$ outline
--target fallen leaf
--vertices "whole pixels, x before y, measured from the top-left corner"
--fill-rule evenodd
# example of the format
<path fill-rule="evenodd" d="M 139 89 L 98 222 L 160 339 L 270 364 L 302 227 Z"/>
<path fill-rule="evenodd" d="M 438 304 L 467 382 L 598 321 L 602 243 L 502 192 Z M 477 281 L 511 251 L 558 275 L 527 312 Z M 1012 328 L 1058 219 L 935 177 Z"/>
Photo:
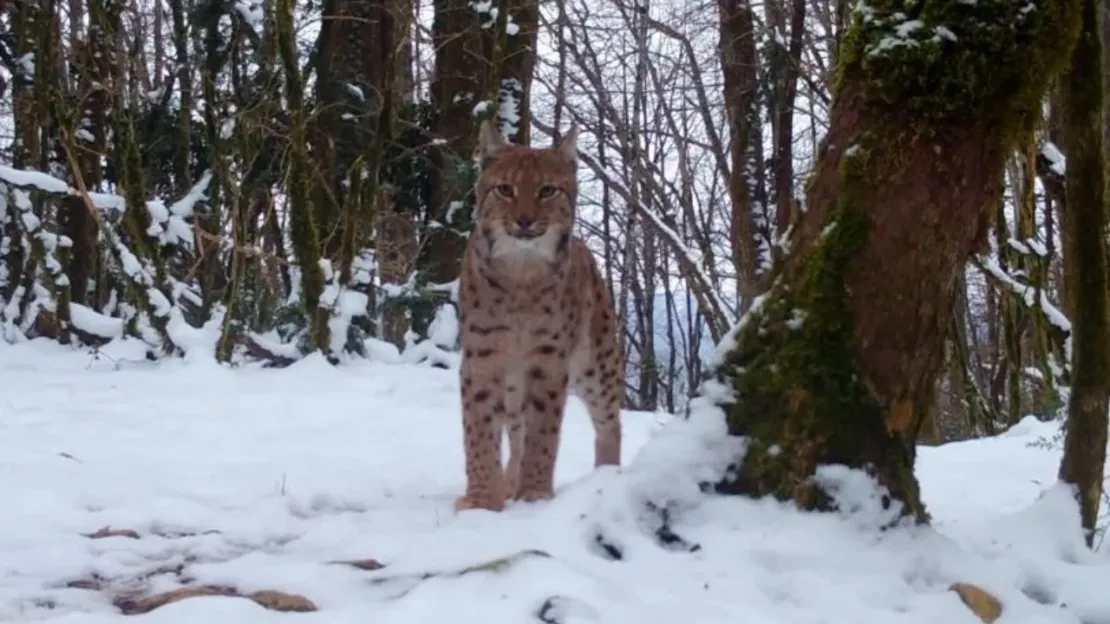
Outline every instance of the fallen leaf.
<path fill-rule="evenodd" d="M 123 614 L 128 615 L 144 614 L 162 606 L 188 598 L 203 596 L 239 596 L 238 592 L 233 588 L 217 586 L 195 586 L 181 588 L 149 596 L 138 598 L 120 598 L 114 601 L 115 606 L 120 609 Z"/>
<path fill-rule="evenodd" d="M 362 570 L 371 571 L 383 568 L 384 565 L 375 559 L 371 558 L 355 560 L 339 560 L 329 562 L 332 564 L 339 564 L 351 566 Z"/>
<path fill-rule="evenodd" d="M 140 535 L 135 531 L 131 529 L 113 529 L 109 526 L 105 526 L 95 532 L 87 534 L 82 534 L 86 537 L 92 539 L 100 539 L 112 537 L 126 537 L 134 539 L 140 539 Z"/>
<path fill-rule="evenodd" d="M 251 594 L 247 597 L 267 609 L 284 612 L 309 612 L 318 610 L 316 605 L 304 596 L 271 590 L 260 590 Z"/>
<path fill-rule="evenodd" d="M 967 583 L 954 583 L 949 589 L 956 592 L 965 605 L 981 620 L 986 624 L 990 624 L 999 618 L 1002 612 L 1002 606 L 998 599 L 977 586 Z"/>
<path fill-rule="evenodd" d="M 65 584 L 65 587 L 69 588 L 98 591 L 103 588 L 103 581 L 98 578 L 91 578 L 87 579 L 79 579 L 70 581 Z"/>

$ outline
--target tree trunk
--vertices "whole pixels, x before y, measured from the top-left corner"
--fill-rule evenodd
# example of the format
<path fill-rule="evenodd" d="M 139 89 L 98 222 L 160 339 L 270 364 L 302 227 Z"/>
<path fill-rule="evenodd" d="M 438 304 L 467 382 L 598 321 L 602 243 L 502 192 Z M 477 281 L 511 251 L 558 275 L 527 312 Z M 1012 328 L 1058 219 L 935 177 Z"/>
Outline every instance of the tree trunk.
<path fill-rule="evenodd" d="M 435 74 L 430 88 L 437 115 L 434 131 L 443 142 L 434 154 L 436 174 L 433 187 L 431 211 L 437 224 L 429 233 L 421 263 L 428 281 L 437 284 L 449 283 L 458 277 L 462 254 L 471 227 L 469 194 L 474 181 L 472 158 L 477 142 L 478 123 L 487 118 L 497 118 L 503 133 L 513 142 L 527 144 L 529 139 L 529 102 L 537 36 L 538 6 L 534 0 L 519 0 L 476 4 L 467 0 L 435 0 L 435 15 L 432 28 L 435 47 Z"/>
<path fill-rule="evenodd" d="M 1066 187 L 1068 218 L 1063 245 L 1074 249 L 1074 262 L 1064 270 L 1074 271 L 1076 289 L 1074 295 L 1072 389 L 1068 407 L 1064 453 L 1058 477 L 1075 488 L 1087 541 L 1091 545 L 1102 494 L 1104 465 L 1106 459 L 1108 394 L 1110 390 L 1110 361 L 1106 349 L 1109 341 L 1106 250 L 1103 235 L 1106 225 L 1104 167 L 1101 132 L 1091 131 L 1102 123 L 1103 103 L 1099 31 L 1098 0 L 1082 0 L 1082 25 L 1079 40 L 1062 83 L 1063 138 L 1067 157 Z"/>
<path fill-rule="evenodd" d="M 311 203 L 321 240 L 321 251 L 324 257 L 333 261 L 337 268 L 350 262 L 352 251 L 349 247 L 360 231 L 368 230 L 369 224 L 364 222 L 366 198 L 354 193 L 353 176 L 361 176 L 366 163 L 360 163 L 376 140 L 374 111 L 380 108 L 386 93 L 380 90 L 393 50 L 382 51 L 380 42 L 392 36 L 393 22 L 389 13 L 392 8 L 383 0 L 330 0 L 324 3 L 323 19 L 317 40 L 315 93 L 317 108 L 308 128 L 313 158 Z"/>
<path fill-rule="evenodd" d="M 511 0 L 505 3 L 504 10 L 508 11 L 503 42 L 505 50 L 501 65 L 498 69 L 498 103 L 502 134 L 507 140 L 524 145 L 530 144 L 531 111 L 529 103 L 536 56 L 535 50 L 538 38 L 538 27 L 539 5 L 535 0 Z"/>
<path fill-rule="evenodd" d="M 759 265 L 759 248 L 756 226 L 753 190 L 749 186 L 755 179 L 753 150 L 762 150 L 762 137 L 760 113 L 758 102 L 758 66 L 752 7 L 749 0 L 719 0 L 720 49 L 726 113 L 729 127 L 729 147 L 731 163 L 727 185 L 731 208 L 730 239 L 733 267 L 737 276 L 741 311 L 746 310 L 760 290 L 757 276 Z"/>
<path fill-rule="evenodd" d="M 773 140 L 773 176 L 776 230 L 781 233 L 788 229 L 794 210 L 794 179 L 793 159 L 794 131 L 793 120 L 796 96 L 796 85 L 801 64 L 802 38 L 805 28 L 806 1 L 802 0 L 793 0 L 788 11 L 785 0 L 771 0 L 764 3 L 767 22 L 773 34 L 773 41 L 768 50 L 768 70 L 771 86 L 770 112 Z M 787 31 L 788 12 L 790 25 L 789 35 Z"/>
<path fill-rule="evenodd" d="M 958 0 L 927 0 L 920 6 L 896 1 L 857 16 L 845 39 L 828 132 L 787 255 L 768 294 L 731 332 L 736 344 L 726 351 L 714 374 L 734 391 L 723 403 L 730 434 L 748 437 L 747 452 L 719 488 L 725 492 L 792 499 L 805 509 L 835 509 L 835 500 L 812 479 L 819 465 L 837 464 L 866 469 L 900 506 L 899 512 L 923 522 L 928 518 L 913 471 L 916 437 L 932 401 L 950 321 L 956 279 L 973 251 L 986 242 L 994 206 L 1001 193 L 1005 160 L 1014 148 L 1027 115 L 1038 106 L 1049 79 L 1067 56 L 1074 40 L 1078 0 L 1039 0 L 1028 9 L 997 0 L 972 5 Z M 905 12 L 927 21 L 919 29 L 904 28 Z M 913 38 L 913 45 L 888 45 L 892 39 Z"/>
<path fill-rule="evenodd" d="M 292 249 L 301 271 L 301 301 L 305 317 L 309 322 L 309 333 L 306 348 L 309 352 L 317 350 L 328 353 L 330 349 L 330 332 L 327 310 L 318 306 L 324 289 L 324 274 L 320 265 L 321 253 L 320 238 L 309 198 L 311 179 L 307 149 L 307 113 L 304 101 L 304 88 L 297 57 L 293 20 L 295 3 L 291 0 L 283 0 L 275 6 L 275 33 L 281 65 L 285 76 L 285 91 L 290 118 L 289 145 L 287 159 L 286 189 L 288 193 L 289 226 Z"/>
<path fill-rule="evenodd" d="M 451 203 L 463 201 L 471 182 L 459 165 L 471 156 L 476 146 L 478 120 L 473 113 L 488 91 L 488 86 L 483 81 L 486 57 L 481 25 L 492 19 L 488 12 L 480 13 L 468 0 L 434 0 L 433 42 L 435 47 L 435 72 L 430 88 L 432 102 L 436 110 L 435 133 L 444 141 L 434 154 L 435 179 L 431 210 L 434 219 L 441 224 L 429 232 L 422 263 L 429 281 L 438 284 L 447 283 L 457 278 L 468 232 L 463 230 L 470 225 L 467 215 Z"/>

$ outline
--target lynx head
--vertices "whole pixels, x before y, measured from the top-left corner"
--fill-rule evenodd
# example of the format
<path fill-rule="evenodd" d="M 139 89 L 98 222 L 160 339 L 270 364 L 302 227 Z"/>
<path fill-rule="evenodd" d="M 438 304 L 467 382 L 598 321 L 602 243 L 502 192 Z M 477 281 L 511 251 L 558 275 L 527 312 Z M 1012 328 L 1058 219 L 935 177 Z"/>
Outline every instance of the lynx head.
<path fill-rule="evenodd" d="M 476 184 L 476 224 L 484 235 L 490 239 L 492 255 L 498 257 L 510 255 L 537 256 L 552 260 L 565 247 L 574 224 L 577 195 L 576 166 L 576 150 L 577 128 L 573 128 L 554 146 L 539 149 L 507 143 L 492 122 L 488 120 L 481 125 L 479 150 L 482 169 Z"/>

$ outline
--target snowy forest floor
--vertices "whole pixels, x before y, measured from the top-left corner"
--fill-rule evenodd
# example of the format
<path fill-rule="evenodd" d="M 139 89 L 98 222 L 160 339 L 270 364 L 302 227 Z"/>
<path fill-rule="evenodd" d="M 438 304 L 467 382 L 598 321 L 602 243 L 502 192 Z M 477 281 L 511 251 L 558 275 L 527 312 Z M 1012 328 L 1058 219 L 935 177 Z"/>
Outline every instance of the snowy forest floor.
<path fill-rule="evenodd" d="M 977 623 L 977 619 L 948 588 L 954 582 L 972 582 L 999 597 L 1005 610 L 998 624 L 1026 622 L 1110 624 L 1110 545 L 1092 554 L 1082 545 L 1075 506 L 1067 492 L 1053 486 L 1060 452 L 1033 444 L 1058 428 L 1029 418 L 998 438 L 920 449 L 918 470 L 934 526 L 877 531 L 885 517 L 872 491 L 851 474 L 829 473 L 854 511 L 835 515 L 803 514 L 776 503 L 701 494 L 697 482 L 720 468 L 722 447 L 712 417 L 683 421 L 651 413 L 625 412 L 625 467 L 592 472 L 592 429 L 576 399 L 568 410 L 553 501 L 511 507 L 502 514 L 450 511 L 463 483 L 456 372 L 363 360 L 334 367 L 315 357 L 281 370 L 227 369 L 205 361 L 146 362 L 129 344 L 109 345 L 100 357 L 41 341 L 0 348 L 0 621 L 221 623 L 304 622 L 397 624 L 468 623 L 494 624 L 815 623 Z M 149 610 L 141 598 L 185 586 L 240 595 L 192 597 Z M 275 603 L 259 590 L 286 592 L 311 600 L 312 612 L 284 613 L 259 605 Z M 370 558 L 385 566 L 375 571 L 337 562 Z M 105 527 L 135 533 L 97 538 L 87 536 Z"/>

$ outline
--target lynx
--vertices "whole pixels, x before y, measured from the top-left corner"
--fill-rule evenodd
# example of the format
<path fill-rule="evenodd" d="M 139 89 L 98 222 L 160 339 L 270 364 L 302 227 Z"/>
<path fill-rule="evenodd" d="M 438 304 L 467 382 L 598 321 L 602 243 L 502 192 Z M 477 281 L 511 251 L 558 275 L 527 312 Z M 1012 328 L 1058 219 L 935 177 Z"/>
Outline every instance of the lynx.
<path fill-rule="evenodd" d="M 591 252 L 581 240 L 572 235 L 577 199 L 576 127 L 553 147 L 538 149 L 507 143 L 489 120 L 480 128 L 480 173 L 476 185 L 476 227 L 467 244 L 459 284 L 460 337 L 463 351 L 460 374 L 467 488 L 455 503 L 456 511 L 477 508 L 500 512 L 508 500 L 535 501 L 553 498 L 554 471 L 565 404 L 570 390 L 585 401 L 595 432 L 595 466 L 621 464 L 621 428 L 619 413 L 623 392 L 622 363 L 617 341 L 617 323 L 610 297 Z M 502 432 L 508 430 L 509 464 L 503 470 L 500 451 Z"/>

